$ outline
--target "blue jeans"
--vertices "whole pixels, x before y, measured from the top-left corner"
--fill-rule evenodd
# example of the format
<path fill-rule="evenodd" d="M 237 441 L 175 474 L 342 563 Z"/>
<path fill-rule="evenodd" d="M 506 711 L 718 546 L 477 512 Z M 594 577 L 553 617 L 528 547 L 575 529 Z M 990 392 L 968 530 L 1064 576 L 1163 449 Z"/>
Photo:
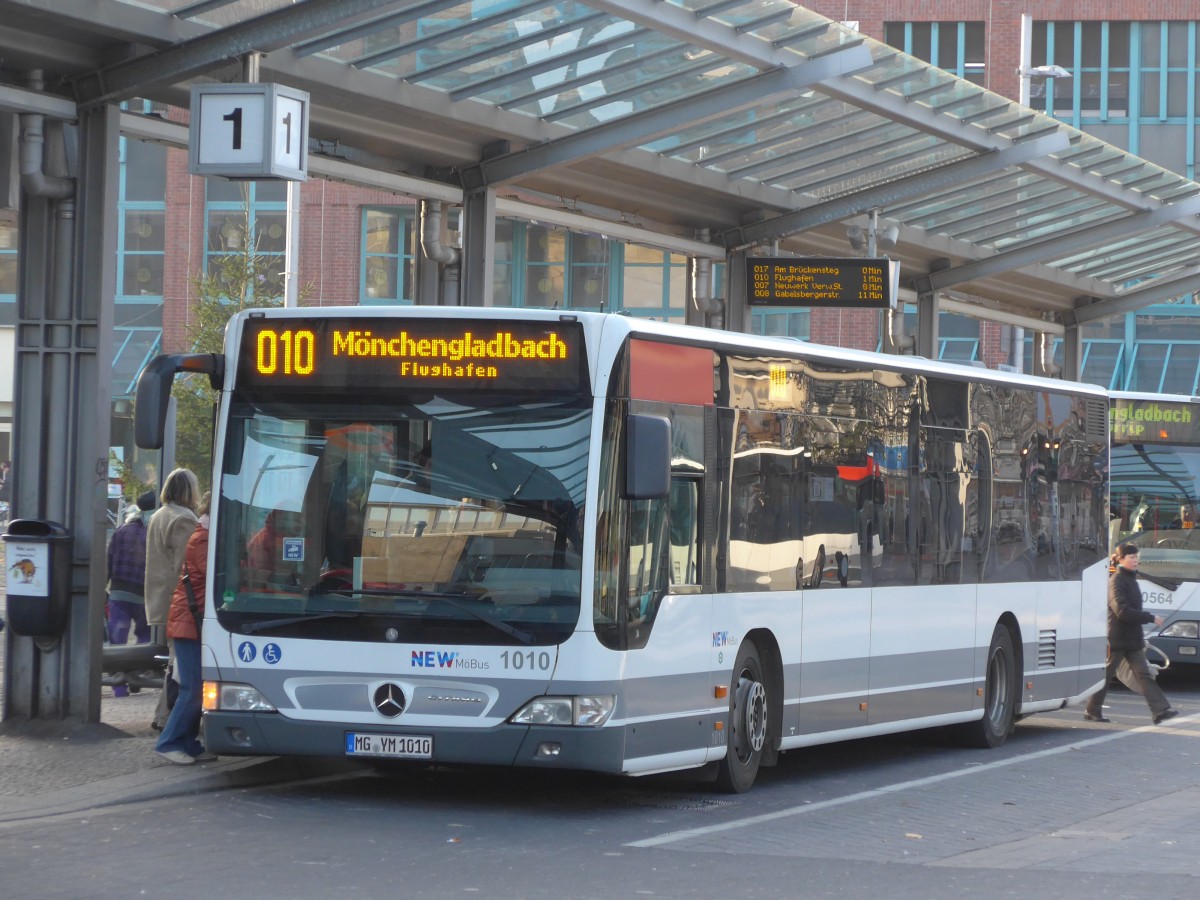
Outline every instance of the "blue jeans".
<path fill-rule="evenodd" d="M 204 749 L 198 738 L 202 707 L 201 644 L 196 640 L 176 637 L 173 641 L 175 653 L 175 674 L 180 686 L 178 697 L 156 745 L 156 750 L 162 752 L 181 750 L 193 756 L 199 755 Z"/>

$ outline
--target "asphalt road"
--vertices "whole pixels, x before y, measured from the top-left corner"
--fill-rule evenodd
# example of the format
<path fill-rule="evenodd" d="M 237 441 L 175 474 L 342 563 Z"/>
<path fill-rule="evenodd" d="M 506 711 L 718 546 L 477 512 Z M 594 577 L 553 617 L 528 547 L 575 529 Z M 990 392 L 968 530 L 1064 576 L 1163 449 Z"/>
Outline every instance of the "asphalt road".
<path fill-rule="evenodd" d="M 1085 724 L 1076 709 L 1026 719 L 1003 749 L 987 752 L 953 746 L 940 731 L 790 752 L 748 794 L 728 797 L 680 779 L 623 779 L 483 769 L 450 769 L 343 773 L 277 785 L 212 791 L 0 826 L 0 894 L 16 898 L 169 896 L 206 898 L 409 897 L 570 898 L 655 897 L 912 897 L 1194 898 L 1200 890 L 1200 679 L 1167 677 L 1163 685 L 1185 715 L 1165 726 L 1152 728 L 1142 700 L 1119 689 L 1109 693 L 1111 725 Z"/>

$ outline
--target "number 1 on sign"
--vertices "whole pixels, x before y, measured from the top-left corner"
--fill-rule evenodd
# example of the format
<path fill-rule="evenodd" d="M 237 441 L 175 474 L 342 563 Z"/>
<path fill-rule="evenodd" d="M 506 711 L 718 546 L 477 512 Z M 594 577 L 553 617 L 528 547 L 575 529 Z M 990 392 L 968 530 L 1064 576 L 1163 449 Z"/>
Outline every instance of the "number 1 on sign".
<path fill-rule="evenodd" d="M 242 107 L 239 106 L 234 108 L 231 112 L 222 117 L 222 121 L 228 121 L 232 123 L 232 150 L 240 150 L 242 147 L 242 118 L 243 112 Z"/>

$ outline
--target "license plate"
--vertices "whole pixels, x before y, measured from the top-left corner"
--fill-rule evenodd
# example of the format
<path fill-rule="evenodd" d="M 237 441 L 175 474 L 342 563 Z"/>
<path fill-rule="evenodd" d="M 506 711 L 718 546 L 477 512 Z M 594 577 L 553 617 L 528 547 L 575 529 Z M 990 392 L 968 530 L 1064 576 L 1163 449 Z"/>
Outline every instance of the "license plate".
<path fill-rule="evenodd" d="M 346 754 L 350 756 L 415 759 L 432 759 L 432 737 L 420 735 L 391 735 L 347 732 L 346 737 Z"/>

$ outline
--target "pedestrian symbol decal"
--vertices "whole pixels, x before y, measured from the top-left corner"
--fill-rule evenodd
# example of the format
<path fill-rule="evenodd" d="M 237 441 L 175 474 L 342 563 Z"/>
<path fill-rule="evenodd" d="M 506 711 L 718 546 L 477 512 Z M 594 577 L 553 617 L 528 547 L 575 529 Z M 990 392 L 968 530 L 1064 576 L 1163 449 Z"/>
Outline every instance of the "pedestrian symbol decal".
<path fill-rule="evenodd" d="M 256 646 L 247 640 L 239 645 L 238 652 L 239 659 L 243 662 L 251 662 L 255 659 L 256 653 Z"/>

